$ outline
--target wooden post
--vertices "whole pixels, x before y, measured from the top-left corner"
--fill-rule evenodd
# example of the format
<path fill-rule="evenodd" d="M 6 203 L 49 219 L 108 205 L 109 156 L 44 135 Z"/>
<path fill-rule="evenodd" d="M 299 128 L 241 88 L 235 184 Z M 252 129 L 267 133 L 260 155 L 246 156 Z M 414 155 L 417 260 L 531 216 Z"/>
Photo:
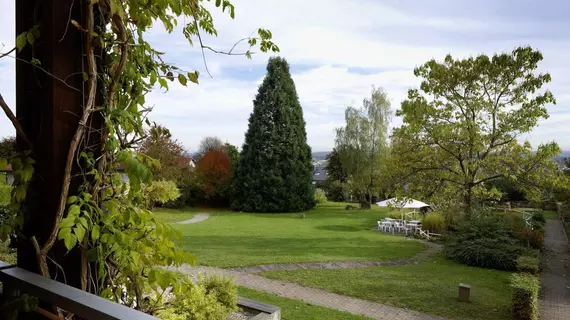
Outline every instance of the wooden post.
<path fill-rule="evenodd" d="M 17 54 L 16 71 L 16 114 L 27 137 L 34 144 L 35 171 L 24 206 L 25 223 L 23 233 L 28 239 L 35 235 L 41 247 L 52 229 L 59 201 L 67 152 L 74 133 L 78 125 L 78 118 L 82 111 L 83 93 L 84 35 L 69 22 L 73 20 L 82 23 L 87 7 L 87 1 L 61 0 L 16 0 L 16 35 L 29 30 L 36 24 L 40 24 L 41 37 Z M 75 251 L 67 253 L 61 241 L 57 241 L 49 254 L 64 270 L 67 284 L 79 287 L 80 253 Z M 19 239 L 18 244 L 18 266 L 33 272 L 39 273 L 36 253 L 29 240 Z M 64 281 L 61 270 L 48 260 L 51 276 L 58 275 L 54 280 Z M 21 137 L 17 137 L 18 150 L 28 149 Z M 41 63 L 42 70 L 29 63 L 33 57 Z M 75 195 L 78 182 L 73 180 L 69 192 Z"/>
<path fill-rule="evenodd" d="M 461 302 L 469 302 L 470 300 L 470 292 L 471 286 L 467 284 L 460 283 L 459 286 L 459 291 L 458 300 Z"/>

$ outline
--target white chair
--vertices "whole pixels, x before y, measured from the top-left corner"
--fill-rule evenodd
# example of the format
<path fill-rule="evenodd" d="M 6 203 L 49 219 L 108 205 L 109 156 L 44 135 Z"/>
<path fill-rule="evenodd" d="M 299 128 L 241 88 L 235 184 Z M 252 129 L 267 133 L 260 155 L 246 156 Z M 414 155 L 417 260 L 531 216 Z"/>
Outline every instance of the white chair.
<path fill-rule="evenodd" d="M 382 225 L 382 221 L 377 221 L 377 226 L 378 224 L 377 229 L 379 232 L 381 230 L 383 226 Z"/>
<path fill-rule="evenodd" d="M 404 231 L 406 236 L 407 236 L 409 231 L 410 231 L 410 228 L 405 224 L 407 223 L 400 223 L 399 226 L 399 232 L 400 232 Z"/>

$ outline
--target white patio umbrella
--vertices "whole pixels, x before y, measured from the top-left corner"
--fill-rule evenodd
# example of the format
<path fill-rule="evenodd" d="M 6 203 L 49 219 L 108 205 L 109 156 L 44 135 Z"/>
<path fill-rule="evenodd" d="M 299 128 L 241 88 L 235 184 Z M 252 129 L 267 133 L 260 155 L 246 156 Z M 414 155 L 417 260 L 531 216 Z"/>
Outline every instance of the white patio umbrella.
<path fill-rule="evenodd" d="M 415 210 L 416 209 L 429 206 L 430 205 L 414 199 L 408 198 L 402 198 L 404 199 L 398 201 L 398 199 L 396 198 L 392 198 L 382 201 L 378 202 L 377 205 L 383 207 L 387 207 L 391 206 L 396 207 L 401 209 L 404 208 L 411 208 Z M 403 211 L 402 214 L 402 220 L 404 219 L 403 215 Z"/>

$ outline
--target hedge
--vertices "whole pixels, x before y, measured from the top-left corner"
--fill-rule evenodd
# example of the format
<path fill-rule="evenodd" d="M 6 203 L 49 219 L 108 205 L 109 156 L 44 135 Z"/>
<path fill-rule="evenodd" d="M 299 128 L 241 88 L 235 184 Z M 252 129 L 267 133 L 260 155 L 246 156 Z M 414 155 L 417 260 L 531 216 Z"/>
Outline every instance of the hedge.
<path fill-rule="evenodd" d="M 518 257 L 516 263 L 517 270 L 520 272 L 524 272 L 529 273 L 533 275 L 538 275 L 539 271 L 539 260 L 537 257 L 529 256 L 524 256 L 524 255 Z"/>
<path fill-rule="evenodd" d="M 538 320 L 538 304 L 539 282 L 538 277 L 535 276 L 528 273 L 516 273 L 511 275 L 511 286 L 513 290 L 512 297 L 512 320 Z"/>

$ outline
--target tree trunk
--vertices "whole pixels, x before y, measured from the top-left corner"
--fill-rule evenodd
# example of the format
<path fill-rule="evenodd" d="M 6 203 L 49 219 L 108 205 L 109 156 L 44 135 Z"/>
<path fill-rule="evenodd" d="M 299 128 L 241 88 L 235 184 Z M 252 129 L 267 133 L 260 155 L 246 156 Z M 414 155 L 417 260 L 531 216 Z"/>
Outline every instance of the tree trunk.
<path fill-rule="evenodd" d="M 471 219 L 472 213 L 472 196 L 473 188 L 472 184 L 469 184 L 467 187 L 467 192 L 464 197 L 464 202 L 465 214 L 467 218 L 467 219 Z"/>

